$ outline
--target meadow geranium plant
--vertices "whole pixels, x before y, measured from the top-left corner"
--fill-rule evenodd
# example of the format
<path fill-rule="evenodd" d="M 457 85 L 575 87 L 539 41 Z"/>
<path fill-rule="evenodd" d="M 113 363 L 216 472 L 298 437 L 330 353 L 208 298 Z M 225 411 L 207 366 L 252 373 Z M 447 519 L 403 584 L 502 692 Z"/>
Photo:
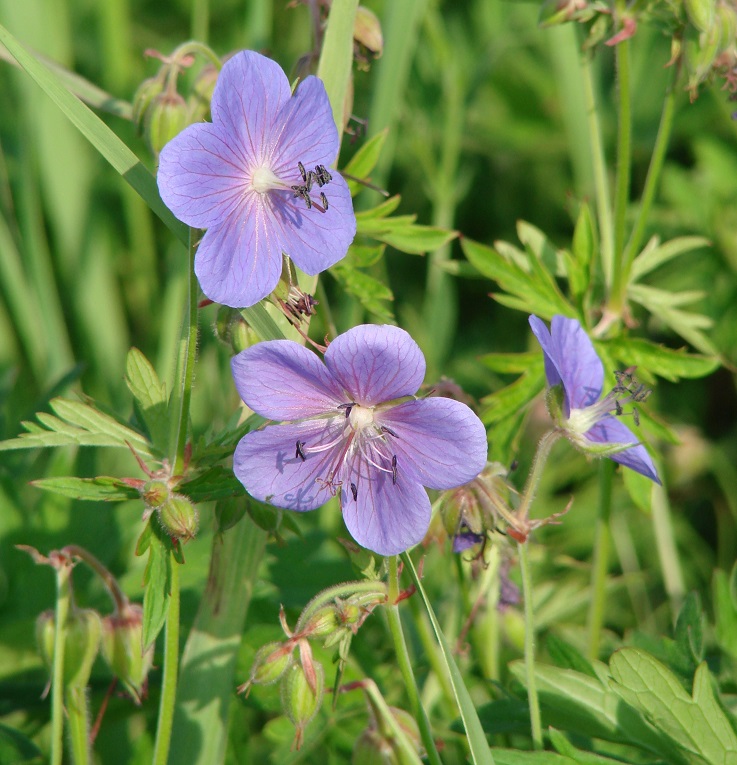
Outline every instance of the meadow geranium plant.
<path fill-rule="evenodd" d="M 427 530 L 432 510 L 425 488 L 449 489 L 466 483 L 480 473 L 486 463 L 487 447 L 485 427 L 467 405 L 445 397 L 414 398 L 425 376 L 425 359 L 419 347 L 406 331 L 392 326 L 359 325 L 337 337 L 327 348 L 323 364 L 315 354 L 293 341 L 265 341 L 238 354 L 231 363 L 235 382 L 243 401 L 261 416 L 284 423 L 248 433 L 236 447 L 233 470 L 252 497 L 281 507 L 299 511 L 316 509 L 338 493 L 346 526 L 358 543 L 382 555 L 395 555 L 419 542 Z"/>
<path fill-rule="evenodd" d="M 253 51 L 242 51 L 227 61 L 219 75 L 211 103 L 212 122 L 190 125 L 162 149 L 157 179 L 162 199 L 180 220 L 193 227 L 207 229 L 198 248 L 194 268 L 204 294 L 213 301 L 233 307 L 249 307 L 268 295 L 275 288 L 282 272 L 284 253 L 303 271 L 312 275 L 323 271 L 344 257 L 357 229 L 349 188 L 337 171 L 328 169 L 338 156 L 339 138 L 323 83 L 314 76 L 307 77 L 292 95 L 287 77 L 277 63 Z"/>
<path fill-rule="evenodd" d="M 549 397 L 549 408 L 554 421 L 567 438 L 579 449 L 595 456 L 606 456 L 660 484 L 660 480 L 650 455 L 618 416 L 624 413 L 624 405 L 637 402 L 645 391 L 625 383 L 622 375 L 613 390 L 602 398 L 604 375 L 603 365 L 583 327 L 577 320 L 557 315 L 552 318 L 550 330 L 536 315 L 529 318 L 531 328 L 543 350 L 547 383 L 552 390 L 560 385 L 561 400 L 557 401 L 555 396 Z"/>

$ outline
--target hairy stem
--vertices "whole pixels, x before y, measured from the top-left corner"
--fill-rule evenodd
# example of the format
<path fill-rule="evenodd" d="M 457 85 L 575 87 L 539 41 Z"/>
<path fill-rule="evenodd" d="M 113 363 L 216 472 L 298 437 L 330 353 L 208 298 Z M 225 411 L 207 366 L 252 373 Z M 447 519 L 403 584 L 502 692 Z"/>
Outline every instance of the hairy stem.
<path fill-rule="evenodd" d="M 588 658 L 594 662 L 598 657 L 604 613 L 609 555 L 611 540 L 611 534 L 609 524 L 612 500 L 612 488 L 615 463 L 610 460 L 602 460 L 599 467 L 599 496 L 596 526 L 591 591 L 591 597 L 588 615 Z"/>
<path fill-rule="evenodd" d="M 399 593 L 398 572 L 398 560 L 396 556 L 388 557 L 389 564 L 389 601 L 386 609 L 390 632 L 394 644 L 397 661 L 402 676 L 413 714 L 418 724 L 423 744 L 426 750 L 428 761 L 433 765 L 442 765 L 441 761 L 434 742 L 428 718 L 421 704 L 419 694 L 402 628 L 396 599 Z"/>
<path fill-rule="evenodd" d="M 532 598 L 532 581 L 528 553 L 528 542 L 518 543 L 519 561 L 522 578 L 524 606 L 525 630 L 525 667 L 532 739 L 534 750 L 543 750 L 543 745 L 540 710 L 535 675 L 535 631 Z"/>

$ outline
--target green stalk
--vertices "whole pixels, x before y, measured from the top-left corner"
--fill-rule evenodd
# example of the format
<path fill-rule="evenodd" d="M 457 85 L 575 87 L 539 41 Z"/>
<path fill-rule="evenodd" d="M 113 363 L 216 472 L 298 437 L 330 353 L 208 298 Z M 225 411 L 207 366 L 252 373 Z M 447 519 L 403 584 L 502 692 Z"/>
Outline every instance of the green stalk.
<path fill-rule="evenodd" d="M 541 718 L 535 675 L 535 632 L 532 599 L 532 581 L 528 553 L 528 542 L 518 543 L 519 563 L 522 577 L 525 627 L 525 666 L 533 748 L 538 751 L 543 749 Z"/>
<path fill-rule="evenodd" d="M 672 522 L 671 511 L 666 491 L 663 486 L 655 485 L 653 489 L 652 500 L 652 520 L 665 588 L 670 600 L 673 618 L 679 612 L 685 595 L 685 585 L 679 559 Z"/>
<path fill-rule="evenodd" d="M 194 271 L 194 258 L 196 247 L 197 231 L 190 228 L 188 249 L 189 261 L 188 292 L 186 314 L 178 347 L 176 381 L 172 394 L 170 412 L 176 412 L 176 416 L 172 418 L 173 430 L 171 438 L 173 453 L 171 461 L 173 475 L 181 474 L 184 464 L 184 456 L 188 433 L 190 408 L 197 348 L 199 286 Z"/>
<path fill-rule="evenodd" d="M 399 594 L 398 573 L 398 559 L 395 555 L 388 558 L 389 568 L 389 598 L 386 610 L 391 636 L 394 644 L 397 661 L 402 676 L 413 714 L 418 724 L 423 744 L 426 750 L 428 760 L 433 765 L 442 765 L 441 761 L 434 742 L 428 718 L 421 704 L 417 685 L 413 672 L 411 662 L 402 630 L 401 621 L 396 600 Z"/>
<path fill-rule="evenodd" d="M 640 248 L 660 178 L 671 133 L 675 113 L 676 95 L 676 81 L 678 74 L 678 67 L 672 66 L 671 80 L 667 89 L 657 135 L 645 182 L 641 201 L 636 222 L 626 247 L 622 266 L 624 274 L 624 285 L 628 284 L 632 263 Z"/>
<path fill-rule="evenodd" d="M 170 746 L 174 712 L 177 690 L 177 681 L 179 654 L 179 634 L 180 598 L 179 565 L 172 555 L 171 566 L 170 595 L 165 630 L 164 666 L 155 745 L 153 761 L 153 765 L 167 765 Z"/>
<path fill-rule="evenodd" d="M 358 0 L 333 0 L 330 11 L 317 71 L 317 76 L 323 81 L 332 107 L 333 116 L 340 140 L 343 134 L 345 106 L 352 71 L 353 51 L 353 33 Z"/>
<path fill-rule="evenodd" d="M 542 473 L 552 447 L 561 434 L 556 428 L 545 433 L 540 439 L 524 489 L 521 501 L 515 515 L 518 520 L 523 523 L 527 522 L 529 515 L 529 510 L 542 477 Z"/>
<path fill-rule="evenodd" d="M 71 752 L 74 765 L 87 765 L 90 761 L 89 728 L 89 720 L 86 690 L 85 686 L 70 686 L 66 691 L 66 708 Z"/>
<path fill-rule="evenodd" d="M 580 58 L 581 73 L 584 86 L 584 96 L 588 118 L 589 139 L 591 147 L 596 200 L 596 208 L 600 232 L 602 267 L 606 284 L 611 285 L 614 267 L 613 250 L 613 231 L 612 212 L 605 155 L 592 68 L 591 54 L 585 51 Z"/>
<path fill-rule="evenodd" d="M 601 461 L 599 468 L 599 496 L 596 526 L 591 591 L 591 597 L 588 615 L 588 657 L 592 662 L 598 658 L 604 614 L 611 533 L 609 525 L 612 501 L 612 491 L 615 463 L 609 459 Z"/>
<path fill-rule="evenodd" d="M 625 304 L 627 285 L 624 260 L 626 218 L 630 189 L 632 124 L 631 102 L 629 40 L 623 40 L 615 46 L 617 70 L 618 108 L 617 168 L 616 177 L 614 217 L 614 267 L 608 304 L 609 312 L 620 317 Z"/>
<path fill-rule="evenodd" d="M 209 0 L 193 0 L 191 24 L 192 38 L 203 43 L 207 43 L 209 31 Z"/>
<path fill-rule="evenodd" d="M 63 756 L 64 700 L 64 655 L 66 642 L 67 624 L 71 600 L 71 585 L 70 581 L 72 566 L 62 564 L 57 569 L 56 575 L 57 581 L 57 595 L 55 609 L 55 625 L 51 704 L 52 708 L 51 725 L 51 765 L 61 765 Z"/>

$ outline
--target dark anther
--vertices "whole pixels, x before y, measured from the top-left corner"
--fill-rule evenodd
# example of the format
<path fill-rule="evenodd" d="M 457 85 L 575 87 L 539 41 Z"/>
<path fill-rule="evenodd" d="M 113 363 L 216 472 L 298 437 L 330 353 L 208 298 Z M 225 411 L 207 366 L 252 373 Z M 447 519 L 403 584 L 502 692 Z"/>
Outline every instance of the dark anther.
<path fill-rule="evenodd" d="M 396 455 L 393 455 L 392 460 L 392 481 L 394 485 L 396 485 L 397 479 L 397 459 Z"/>
<path fill-rule="evenodd" d="M 635 408 L 633 408 L 632 415 L 633 413 L 633 418 L 636 425 L 637 426 L 639 427 L 640 423 L 639 411 Z"/>
<path fill-rule="evenodd" d="M 518 460 L 516 459 L 512 461 L 512 462 L 509 469 L 509 472 L 513 472 L 518 468 L 519 464 Z"/>
<path fill-rule="evenodd" d="M 307 182 L 307 177 L 306 172 L 304 166 L 301 162 L 298 162 L 298 168 L 300 172 L 303 182 Z"/>
<path fill-rule="evenodd" d="M 320 188 L 332 180 L 332 176 L 329 172 L 324 165 L 317 165 L 313 172 L 314 178 Z"/>
<path fill-rule="evenodd" d="M 349 417 L 352 409 L 355 404 L 355 402 L 350 402 L 352 403 L 347 403 L 338 405 L 338 409 L 342 409 L 345 410 L 345 415 L 346 419 Z"/>
<path fill-rule="evenodd" d="M 623 412 L 623 410 L 622 406 L 619 401 L 614 400 L 615 405 L 616 415 L 618 416 L 622 416 Z"/>
<path fill-rule="evenodd" d="M 298 440 L 296 443 L 296 449 L 295 458 L 300 458 L 303 462 L 306 461 L 306 456 L 304 452 L 304 448 L 305 444 L 304 442 Z"/>
<path fill-rule="evenodd" d="M 320 195 L 323 206 L 325 211 L 329 210 L 328 209 L 328 201 L 326 195 L 322 192 L 321 191 Z"/>
<path fill-rule="evenodd" d="M 355 484 L 351 482 L 350 486 L 354 501 L 357 501 L 357 498 L 358 490 Z"/>
<path fill-rule="evenodd" d="M 397 434 L 391 429 L 385 425 L 381 425 L 380 429 L 382 433 L 386 433 L 396 438 L 399 438 Z"/>

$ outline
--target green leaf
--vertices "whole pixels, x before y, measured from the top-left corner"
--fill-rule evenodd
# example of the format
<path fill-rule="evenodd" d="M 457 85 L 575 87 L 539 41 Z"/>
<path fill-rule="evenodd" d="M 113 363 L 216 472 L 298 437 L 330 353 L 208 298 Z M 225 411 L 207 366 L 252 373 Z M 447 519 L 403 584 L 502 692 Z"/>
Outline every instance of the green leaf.
<path fill-rule="evenodd" d="M 488 425 L 517 413 L 531 402 L 545 387 L 545 376 L 542 355 L 537 353 L 537 358 L 515 382 L 481 399 L 482 408 L 480 414 L 482 421 Z"/>
<path fill-rule="evenodd" d="M 621 763 L 621 760 L 615 760 L 588 752 L 582 751 L 578 749 L 568 740 L 564 734 L 554 728 L 549 728 L 548 735 L 553 746 L 558 753 L 566 757 L 570 762 L 577 763 L 577 765 L 605 765 L 608 763 Z"/>
<path fill-rule="evenodd" d="M 378 133 L 367 141 L 354 155 L 341 172 L 363 180 L 371 181 L 369 175 L 377 164 L 388 133 L 388 128 Z M 347 178 L 346 179 L 353 197 L 365 186 L 357 181 Z"/>
<path fill-rule="evenodd" d="M 244 308 L 239 311 L 248 324 L 256 333 L 262 341 L 284 339 L 284 334 L 267 311 L 262 301 L 248 308 Z"/>
<path fill-rule="evenodd" d="M 538 663 L 535 667 L 535 674 L 544 725 L 549 725 L 581 735 L 637 746 L 657 756 L 668 756 L 669 765 L 681 764 L 687 762 L 666 736 L 650 727 L 636 710 L 624 703 L 613 690 L 604 684 L 602 677 L 607 678 L 604 666 L 601 676 L 596 668 L 597 678 L 571 670 L 563 669 Z M 520 682 L 525 683 L 526 672 L 523 661 L 514 661 L 509 666 L 512 673 Z"/>
<path fill-rule="evenodd" d="M 143 199 L 152 210 L 182 243 L 188 243 L 189 228 L 175 218 L 160 198 L 155 178 L 126 145 L 92 111 L 67 89 L 61 79 L 42 64 L 0 24 L 0 39 L 20 65 L 56 104 L 64 114 Z"/>
<path fill-rule="evenodd" d="M 352 267 L 342 261 L 331 268 L 330 273 L 344 288 L 347 292 L 357 298 L 363 307 L 378 318 L 388 323 L 395 323 L 393 312 L 386 302 L 393 301 L 393 293 L 385 284 L 372 276 Z"/>
<path fill-rule="evenodd" d="M 168 611 L 171 586 L 171 566 L 173 565 L 171 551 L 154 530 L 147 538 L 148 544 L 149 557 L 144 575 L 143 626 L 142 642 L 144 651 L 153 644 L 165 623 Z M 152 519 L 147 526 L 152 527 Z"/>
<path fill-rule="evenodd" d="M 462 238 L 461 243 L 465 256 L 482 274 L 495 281 L 509 293 L 517 310 L 522 310 L 528 313 L 533 312 L 543 318 L 549 319 L 557 313 L 574 318 L 575 312 L 560 293 L 549 274 L 542 268 L 534 254 L 527 259 L 532 268 L 529 273 L 518 264 L 510 260 L 498 251 L 467 238 Z M 502 303 L 505 296 L 494 296 Z"/>
<path fill-rule="evenodd" d="M 735 659 L 737 659 L 737 607 L 731 593 L 730 579 L 724 571 L 715 570 L 712 583 L 713 603 L 715 618 L 715 628 L 716 638 L 719 645 Z M 733 568 L 733 579 L 737 568 L 737 563 Z"/>
<path fill-rule="evenodd" d="M 591 663 L 574 647 L 560 638 L 554 633 L 550 633 L 547 638 L 546 643 L 546 648 L 552 659 L 559 667 L 566 669 L 571 669 L 591 677 L 597 677 L 596 673 Z"/>
<path fill-rule="evenodd" d="M 403 252 L 411 254 L 422 254 L 439 248 L 458 236 L 458 232 L 438 227 L 415 224 L 415 215 L 407 215 L 383 218 L 362 218 L 357 215 L 357 234 L 367 236 L 386 243 Z"/>
<path fill-rule="evenodd" d="M 367 268 L 374 265 L 381 260 L 385 252 L 386 246 L 384 244 L 373 246 L 352 244 L 349 248 L 348 253 L 344 262 L 356 268 Z"/>
<path fill-rule="evenodd" d="M 401 195 L 396 195 L 386 200 L 375 207 L 364 211 L 360 211 L 356 213 L 357 225 L 364 225 L 373 219 L 384 218 L 394 212 L 398 207 L 401 201 Z"/>
<path fill-rule="evenodd" d="M 715 371 L 721 365 L 718 358 L 686 353 L 685 349 L 675 350 L 638 338 L 622 338 L 601 343 L 605 349 L 625 366 L 635 365 L 674 383 L 683 378 L 701 378 Z"/>
<path fill-rule="evenodd" d="M 523 751 L 511 749 L 498 749 L 496 748 L 492 750 L 497 765 L 575 765 L 575 761 L 565 756 L 556 753 L 548 752 L 537 752 Z"/>
<path fill-rule="evenodd" d="M 653 726 L 667 735 L 692 756 L 690 761 L 707 764 L 718 763 L 729 765 L 737 764 L 737 736 L 714 692 L 713 681 L 705 662 L 696 669 L 692 697 L 685 691 L 675 675 L 665 666 L 646 653 L 634 648 L 623 648 L 616 652 L 610 662 L 610 670 L 615 681 L 613 687 L 626 702 L 643 713 Z"/>
<path fill-rule="evenodd" d="M 478 359 L 484 366 L 493 371 L 502 374 L 521 374 L 525 372 L 532 366 L 540 361 L 541 354 L 538 352 L 529 352 L 527 353 L 491 353 L 482 355 Z"/>
<path fill-rule="evenodd" d="M 685 599 L 677 617 L 674 636 L 676 642 L 682 651 L 697 664 L 703 660 L 704 646 L 703 626 L 704 618 L 698 595 L 694 592 L 690 592 Z"/>
<path fill-rule="evenodd" d="M 244 495 L 244 488 L 235 476 L 232 471 L 221 466 L 214 466 L 195 478 L 177 486 L 177 491 L 187 496 L 194 503 L 224 499 Z"/>
<path fill-rule="evenodd" d="M 633 262 L 631 273 L 631 280 L 636 281 L 659 266 L 680 255 L 693 250 L 711 246 L 711 242 L 705 238 L 697 236 L 689 236 L 674 239 L 661 245 L 657 237 L 653 237 Z"/>
<path fill-rule="evenodd" d="M 150 445 L 143 436 L 88 404 L 61 398 L 54 398 L 49 405 L 58 417 L 41 412 L 36 415 L 43 428 L 31 422 L 22 423 L 28 432 L 22 433 L 16 438 L 0 442 L 0 451 L 9 450 L 72 445 L 83 446 L 132 447 L 142 456 L 151 456 Z"/>
<path fill-rule="evenodd" d="M 104 501 L 108 502 L 123 501 L 140 498 L 140 494 L 137 490 L 117 478 L 105 476 L 99 476 L 94 478 L 64 477 L 56 477 L 31 481 L 32 485 L 41 489 L 79 500 Z"/>
<path fill-rule="evenodd" d="M 464 726 L 472 758 L 474 765 L 494 765 L 495 761 L 488 746 L 474 703 L 469 694 L 454 658 L 452 650 L 448 644 L 436 616 L 412 561 L 408 553 L 403 553 L 401 557 L 424 604 L 440 647 Z"/>
<path fill-rule="evenodd" d="M 27 763 L 38 765 L 45 761 L 42 753 L 34 743 L 21 732 L 0 722 L 0 762 L 10 765 L 20 765 Z"/>
<path fill-rule="evenodd" d="M 126 383 L 134 398 L 138 414 L 145 425 L 152 442 L 159 452 L 165 452 L 167 446 L 169 425 L 167 415 L 168 399 L 165 386 L 159 379 L 155 370 L 143 353 L 136 348 L 131 348 L 128 354 L 126 362 Z"/>
<path fill-rule="evenodd" d="M 652 493 L 654 484 L 652 480 L 632 470 L 622 470 L 621 472 L 626 490 L 635 505 L 643 512 L 649 515 L 651 511 L 652 499 Z"/>
<path fill-rule="evenodd" d="M 580 208 L 574 231 L 572 243 L 572 253 L 565 253 L 566 270 L 571 292 L 580 306 L 584 295 L 591 288 L 591 267 L 597 247 L 596 235 L 588 204 L 582 203 Z"/>

